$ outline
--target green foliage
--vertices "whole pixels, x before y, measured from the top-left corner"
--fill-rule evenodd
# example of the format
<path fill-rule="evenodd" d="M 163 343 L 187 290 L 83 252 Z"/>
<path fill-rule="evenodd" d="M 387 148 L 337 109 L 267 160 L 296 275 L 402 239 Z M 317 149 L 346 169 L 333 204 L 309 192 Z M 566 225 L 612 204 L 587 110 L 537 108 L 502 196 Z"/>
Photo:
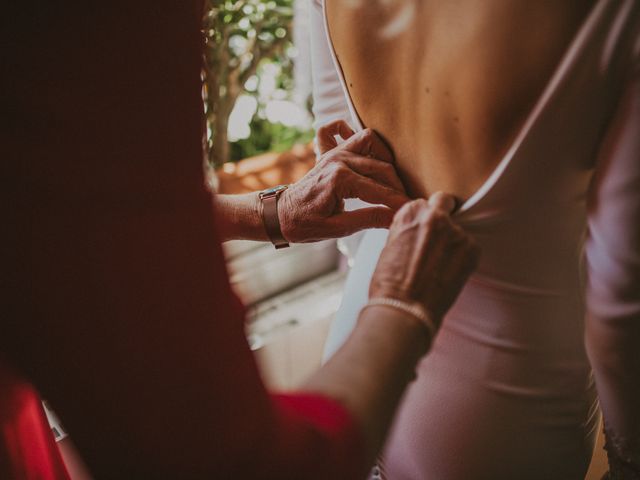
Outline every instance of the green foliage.
<path fill-rule="evenodd" d="M 248 139 L 243 139 L 231 143 L 231 161 L 237 161 L 249 157 L 268 152 L 283 152 L 289 150 L 296 144 L 307 144 L 313 140 L 314 134 L 313 130 L 303 130 L 293 127 L 289 127 L 279 123 L 272 123 L 256 114 L 250 123 L 251 135 Z"/>
<path fill-rule="evenodd" d="M 208 0 L 208 8 L 203 21 L 203 27 L 206 43 L 205 57 L 206 65 L 204 74 L 205 86 L 204 90 L 208 131 L 207 142 L 209 161 L 214 165 L 220 165 L 231 159 L 235 160 L 273 148 L 289 148 L 293 142 L 309 137 L 308 132 L 300 132 L 293 128 L 265 125 L 266 120 L 257 116 L 251 123 L 252 137 L 229 146 L 227 134 L 229 116 L 239 96 L 243 94 L 254 95 L 259 101 L 259 114 L 264 108 L 264 99 L 260 99 L 256 91 L 247 91 L 246 84 L 251 78 L 260 82 L 261 68 L 265 63 L 274 62 L 281 66 L 279 82 L 283 90 L 291 91 L 292 83 L 291 36 L 294 0 Z"/>

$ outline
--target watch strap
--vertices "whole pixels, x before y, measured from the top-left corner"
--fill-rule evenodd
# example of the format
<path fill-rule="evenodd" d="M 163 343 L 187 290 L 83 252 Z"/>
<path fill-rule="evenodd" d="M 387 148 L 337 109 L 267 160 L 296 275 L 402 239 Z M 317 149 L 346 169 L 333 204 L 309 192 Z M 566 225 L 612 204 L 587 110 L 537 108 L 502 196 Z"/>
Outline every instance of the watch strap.
<path fill-rule="evenodd" d="M 260 196 L 262 208 L 262 218 L 266 233 L 276 249 L 279 249 L 289 247 L 289 244 L 282 233 L 280 223 L 277 206 L 279 195 L 287 188 L 283 188 L 279 190 L 273 190 L 261 193 Z"/>

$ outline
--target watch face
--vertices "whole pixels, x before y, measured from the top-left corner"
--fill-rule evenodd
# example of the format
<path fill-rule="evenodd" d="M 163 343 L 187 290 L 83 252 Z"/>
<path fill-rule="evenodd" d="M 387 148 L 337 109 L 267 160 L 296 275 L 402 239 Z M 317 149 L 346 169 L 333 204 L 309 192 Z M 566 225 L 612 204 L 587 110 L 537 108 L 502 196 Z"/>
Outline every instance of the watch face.
<path fill-rule="evenodd" d="M 267 196 L 275 194 L 287 189 L 289 187 L 286 185 L 281 185 L 262 191 L 261 194 L 263 196 Z"/>

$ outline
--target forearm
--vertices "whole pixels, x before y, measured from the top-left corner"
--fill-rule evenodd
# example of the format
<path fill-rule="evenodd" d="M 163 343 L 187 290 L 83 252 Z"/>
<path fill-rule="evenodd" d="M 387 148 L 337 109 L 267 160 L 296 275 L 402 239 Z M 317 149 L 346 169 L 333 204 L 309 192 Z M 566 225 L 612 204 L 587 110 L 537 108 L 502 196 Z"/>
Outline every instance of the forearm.
<path fill-rule="evenodd" d="M 332 357 L 330 361 L 311 378 L 302 389 L 307 391 L 321 393 L 339 401 L 353 414 L 360 425 L 366 442 L 366 458 L 368 465 L 372 464 L 382 445 L 398 403 L 406 387 L 414 377 L 416 364 L 429 348 L 429 341 L 425 327 L 416 319 L 403 312 L 385 306 L 373 306 L 363 310 L 353 333 L 345 345 Z"/>
<path fill-rule="evenodd" d="M 222 241 L 235 240 L 244 240 L 267 241 L 269 240 L 265 230 L 261 214 L 259 197 L 257 192 L 238 195 L 215 195 L 216 213 L 221 224 Z"/>

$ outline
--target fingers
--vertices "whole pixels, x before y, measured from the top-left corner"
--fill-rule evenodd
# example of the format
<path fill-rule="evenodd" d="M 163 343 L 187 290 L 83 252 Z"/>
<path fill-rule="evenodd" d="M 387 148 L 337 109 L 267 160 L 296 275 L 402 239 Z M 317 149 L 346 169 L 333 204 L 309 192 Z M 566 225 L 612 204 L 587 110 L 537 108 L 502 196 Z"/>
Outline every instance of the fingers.
<path fill-rule="evenodd" d="M 336 237 L 350 235 L 364 229 L 377 228 L 388 228 L 392 221 L 394 216 L 394 211 L 385 207 L 368 207 L 339 214 L 329 219 L 328 226 Z"/>
<path fill-rule="evenodd" d="M 339 157 L 341 161 L 358 174 L 372 179 L 395 190 L 404 194 L 405 192 L 404 186 L 398 176 L 393 164 L 372 158 L 360 156 L 346 151 L 345 153 Z"/>
<path fill-rule="evenodd" d="M 453 206 L 452 197 L 444 194 L 433 195 L 429 201 L 423 199 L 410 202 L 403 206 L 394 217 L 387 242 L 382 254 L 372 281 L 372 295 L 390 295 L 398 298 L 421 303 L 427 311 L 434 316 L 434 320 L 438 324 L 461 290 L 468 277 L 477 265 L 479 250 L 469 235 L 459 226 L 453 223 L 448 212 Z"/>
<path fill-rule="evenodd" d="M 343 120 L 337 120 L 319 128 L 317 132 L 317 143 L 320 153 L 323 154 L 335 148 L 338 144 L 335 137 L 340 136 L 343 140 L 347 140 L 354 135 L 354 132 L 348 124 Z"/>
<path fill-rule="evenodd" d="M 402 207 L 408 201 L 408 197 L 404 194 L 394 189 L 379 183 L 372 179 L 349 170 L 350 173 L 344 174 L 343 178 L 339 180 L 335 187 L 339 198 L 358 198 L 369 203 L 379 205 L 385 205 L 391 208 L 395 211 Z"/>
<path fill-rule="evenodd" d="M 466 279 L 476 268 L 479 260 L 480 250 L 476 243 L 471 239 L 466 236 L 457 249 L 453 250 L 448 256 L 449 258 L 445 261 L 449 264 L 441 267 L 443 271 L 441 282 L 445 285 L 455 285 L 463 283 Z"/>
<path fill-rule="evenodd" d="M 417 218 L 420 214 L 425 215 L 431 210 L 426 199 L 416 199 L 407 202 L 400 208 L 394 217 L 391 227 L 392 232 L 398 227 L 416 222 Z"/>
<path fill-rule="evenodd" d="M 455 208 L 457 203 L 455 197 L 440 191 L 438 191 L 431 195 L 428 200 L 428 205 L 432 207 L 433 209 L 440 210 L 448 214 L 453 212 Z"/>
<path fill-rule="evenodd" d="M 381 138 L 372 129 L 366 129 L 357 133 L 353 132 L 346 122 L 338 120 L 320 128 L 317 135 L 318 146 L 324 157 L 319 163 L 319 169 L 324 168 L 326 163 L 343 163 L 360 176 L 369 178 L 382 185 L 398 192 L 405 193 L 404 187 L 393 165 L 394 161 L 393 154 Z M 367 201 L 364 196 L 370 197 L 377 192 L 369 188 L 358 194 L 352 187 L 342 187 L 343 198 L 358 198 Z M 335 135 L 339 135 L 347 140 L 336 149 Z M 399 202 L 397 198 L 390 200 L 394 205 L 401 205 L 407 200 L 406 196 Z M 387 195 L 381 204 L 388 205 Z M 372 185 L 368 182 L 365 188 Z M 364 183 L 359 179 L 359 185 Z M 352 195 L 347 197 L 343 195 Z"/>
<path fill-rule="evenodd" d="M 452 213 L 456 209 L 458 202 L 455 196 L 439 191 L 431 195 L 428 200 L 421 199 L 417 199 L 405 205 L 406 212 L 405 210 L 402 215 L 410 215 L 415 214 L 419 211 L 422 211 L 425 215 L 431 209 L 440 211 L 448 215 Z"/>
<path fill-rule="evenodd" d="M 347 141 L 340 146 L 341 149 L 365 156 L 367 156 L 390 163 L 394 163 L 394 156 L 390 149 L 377 133 L 371 129 L 366 129 L 352 135 Z"/>
<path fill-rule="evenodd" d="M 378 134 L 371 129 L 365 129 L 359 132 L 355 133 L 347 123 L 343 120 L 337 120 L 319 128 L 317 132 L 317 143 L 320 153 L 324 154 L 338 146 L 335 136 L 339 136 L 346 141 L 340 146 L 346 150 L 366 156 L 369 156 L 390 163 L 394 161 L 392 152 Z"/>
<path fill-rule="evenodd" d="M 426 270 L 430 270 L 431 274 L 426 277 L 425 284 L 431 284 L 428 288 L 447 291 L 451 295 L 455 296 L 469 275 L 476 267 L 479 254 L 479 250 L 475 242 L 460 226 L 453 223 L 449 214 L 445 212 L 444 208 L 450 208 L 453 197 L 442 194 L 437 196 L 433 201 L 435 208 L 431 201 L 427 202 L 428 209 L 421 220 L 427 227 L 427 234 L 435 238 L 429 254 L 435 261 L 425 263 Z"/>

